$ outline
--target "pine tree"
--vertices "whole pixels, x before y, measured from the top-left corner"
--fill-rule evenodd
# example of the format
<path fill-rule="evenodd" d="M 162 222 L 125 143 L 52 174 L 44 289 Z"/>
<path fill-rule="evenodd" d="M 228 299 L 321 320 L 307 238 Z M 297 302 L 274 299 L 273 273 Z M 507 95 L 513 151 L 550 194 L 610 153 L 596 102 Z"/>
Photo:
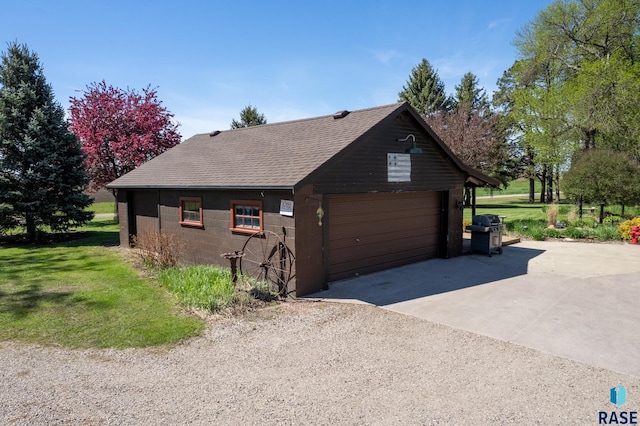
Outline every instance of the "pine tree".
<path fill-rule="evenodd" d="M 264 115 L 259 113 L 258 114 L 258 109 L 248 104 L 240 113 L 240 121 L 233 119 L 230 126 L 232 130 L 233 129 L 265 124 L 268 123 Z"/>
<path fill-rule="evenodd" d="M 489 102 L 484 88 L 480 87 L 478 78 L 472 72 L 467 72 L 462 78 L 460 84 L 455 86 L 455 94 L 452 100 L 452 108 L 456 110 L 461 108 L 473 111 L 479 111 L 482 113 L 488 111 L 489 107 Z"/>
<path fill-rule="evenodd" d="M 407 83 L 399 94 L 399 101 L 406 101 L 422 115 L 427 116 L 437 111 L 449 110 L 451 105 L 451 100 L 446 94 L 444 84 L 439 77 L 436 71 L 427 60 L 423 58 L 420 64 L 413 68 Z"/>
<path fill-rule="evenodd" d="M 71 227 L 81 225 L 92 219 L 93 214 L 83 209 L 91 204 L 91 199 L 83 192 L 88 182 L 84 162 L 84 158 L 79 141 L 68 129 L 63 108 L 54 101 L 52 89 L 47 83 L 37 55 L 29 50 L 26 45 L 10 43 L 6 53 L 1 54 L 0 73 L 0 232 L 22 223 L 26 226 L 27 238 L 34 240 L 40 226 L 47 225 L 54 231 L 63 231 Z"/>

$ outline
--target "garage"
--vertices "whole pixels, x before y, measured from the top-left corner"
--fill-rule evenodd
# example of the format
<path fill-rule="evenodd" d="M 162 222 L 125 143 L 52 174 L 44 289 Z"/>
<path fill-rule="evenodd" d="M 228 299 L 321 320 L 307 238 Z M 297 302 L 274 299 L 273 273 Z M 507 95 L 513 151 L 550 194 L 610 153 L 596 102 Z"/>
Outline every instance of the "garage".
<path fill-rule="evenodd" d="M 461 163 L 408 103 L 401 103 L 352 111 L 343 110 L 331 115 L 200 134 L 196 135 L 109 184 L 118 194 L 121 244 L 128 245 L 130 236 L 145 230 L 174 234 L 187 242 L 184 262 L 230 264 L 221 254 L 241 250 L 251 234 L 276 234 L 288 250 L 266 246 L 259 263 L 266 272 L 273 266 L 273 253 L 286 253 L 292 268 L 282 287 L 288 295 L 302 296 L 325 289 L 333 281 L 437 257 L 448 258 L 462 254 L 462 212 L 465 186 L 497 186 L 499 182 Z M 198 220 L 190 220 L 184 215 L 185 210 Z"/>
<path fill-rule="evenodd" d="M 328 195 L 328 211 L 330 216 L 327 244 L 328 259 L 327 264 L 329 281 L 345 278 L 436 257 L 439 255 L 441 214 L 441 193 L 436 191 L 422 192 L 351 194 Z"/>

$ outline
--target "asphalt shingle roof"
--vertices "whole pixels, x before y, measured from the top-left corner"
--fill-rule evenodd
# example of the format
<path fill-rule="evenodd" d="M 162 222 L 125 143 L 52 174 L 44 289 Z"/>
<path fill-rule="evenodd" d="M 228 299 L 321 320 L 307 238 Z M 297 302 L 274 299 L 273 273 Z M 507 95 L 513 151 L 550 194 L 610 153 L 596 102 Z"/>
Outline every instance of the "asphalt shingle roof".
<path fill-rule="evenodd" d="M 342 118 L 337 119 L 332 115 L 223 131 L 214 136 L 199 133 L 109 184 L 110 188 L 220 188 L 224 187 L 245 188 L 291 188 L 385 118 L 404 107 L 404 102 L 389 105 L 354 111 Z"/>

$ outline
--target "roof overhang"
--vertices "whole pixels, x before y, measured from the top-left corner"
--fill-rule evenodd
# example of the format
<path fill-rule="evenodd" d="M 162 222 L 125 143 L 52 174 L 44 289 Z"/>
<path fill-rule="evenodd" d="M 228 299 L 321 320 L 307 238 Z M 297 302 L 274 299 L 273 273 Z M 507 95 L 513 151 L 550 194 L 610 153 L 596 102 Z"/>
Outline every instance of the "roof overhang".
<path fill-rule="evenodd" d="M 467 167 L 467 176 L 465 182 L 465 187 L 492 187 L 496 188 L 500 186 L 501 183 L 497 180 L 489 176 L 488 176 L 477 170 Z"/>
<path fill-rule="evenodd" d="M 105 186 L 108 189 L 121 189 L 128 190 L 132 189 L 149 190 L 171 189 L 172 190 L 262 190 L 289 190 L 294 191 L 294 186 L 224 186 L 202 185 L 126 185 L 115 185 L 109 184 Z"/>

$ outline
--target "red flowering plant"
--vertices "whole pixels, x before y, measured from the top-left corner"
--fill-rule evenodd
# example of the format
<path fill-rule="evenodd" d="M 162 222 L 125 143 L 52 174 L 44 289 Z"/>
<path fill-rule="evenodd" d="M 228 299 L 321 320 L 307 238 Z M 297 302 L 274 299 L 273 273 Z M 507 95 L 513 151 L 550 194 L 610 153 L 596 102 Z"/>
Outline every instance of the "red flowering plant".
<path fill-rule="evenodd" d="M 108 85 L 104 81 L 88 85 L 81 98 L 70 98 L 70 129 L 80 140 L 86 156 L 87 171 L 90 181 L 90 190 L 95 191 L 179 143 L 182 136 L 176 131 L 179 125 L 172 122 L 173 115 L 162 104 L 157 97 L 156 88 L 147 87 L 140 93 L 130 89 L 124 90 Z"/>

